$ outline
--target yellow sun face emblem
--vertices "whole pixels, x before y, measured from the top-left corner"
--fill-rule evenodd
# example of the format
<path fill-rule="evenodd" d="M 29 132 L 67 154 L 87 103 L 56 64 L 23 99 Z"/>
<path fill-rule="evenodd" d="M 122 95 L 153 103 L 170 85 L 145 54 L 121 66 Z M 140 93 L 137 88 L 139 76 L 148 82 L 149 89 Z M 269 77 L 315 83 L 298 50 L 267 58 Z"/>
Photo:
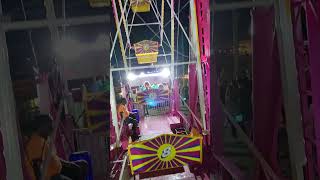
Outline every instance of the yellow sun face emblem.
<path fill-rule="evenodd" d="M 164 144 L 159 148 L 157 153 L 160 160 L 163 161 L 170 161 L 175 158 L 176 154 L 176 151 L 174 147 L 170 144 Z"/>
<path fill-rule="evenodd" d="M 149 51 L 150 47 L 148 44 L 145 44 L 143 47 L 144 51 Z"/>

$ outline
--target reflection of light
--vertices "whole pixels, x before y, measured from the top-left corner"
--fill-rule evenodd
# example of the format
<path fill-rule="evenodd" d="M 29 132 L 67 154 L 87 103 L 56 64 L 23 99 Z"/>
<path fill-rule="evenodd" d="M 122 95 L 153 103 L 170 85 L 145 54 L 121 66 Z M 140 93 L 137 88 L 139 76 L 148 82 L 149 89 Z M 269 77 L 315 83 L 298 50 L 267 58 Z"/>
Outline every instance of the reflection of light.
<path fill-rule="evenodd" d="M 170 75 L 170 70 L 168 68 L 164 68 L 161 73 L 162 76 L 165 77 L 169 77 Z"/>
<path fill-rule="evenodd" d="M 136 75 L 132 73 L 128 73 L 127 78 L 127 79 L 131 81 L 136 79 L 138 77 Z"/>
<path fill-rule="evenodd" d="M 151 77 L 160 76 L 166 78 L 170 76 L 170 70 L 168 68 L 164 68 L 161 72 L 158 73 L 146 74 L 142 72 L 138 75 L 132 74 L 134 73 L 130 73 L 127 75 L 127 79 L 130 80 L 134 80 L 138 78 Z"/>

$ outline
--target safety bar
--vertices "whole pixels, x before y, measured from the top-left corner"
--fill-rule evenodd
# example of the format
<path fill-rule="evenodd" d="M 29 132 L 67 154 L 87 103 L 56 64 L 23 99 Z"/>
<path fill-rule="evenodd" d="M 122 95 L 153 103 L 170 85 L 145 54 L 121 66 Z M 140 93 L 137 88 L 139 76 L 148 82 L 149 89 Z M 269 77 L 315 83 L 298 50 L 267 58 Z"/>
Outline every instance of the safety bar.
<path fill-rule="evenodd" d="M 202 131 L 203 129 L 204 131 L 203 126 L 200 120 L 199 119 L 190 108 L 188 105 L 181 96 L 179 96 L 184 104 L 187 108 L 191 114 L 194 119 L 195 119 L 198 124 L 202 129 Z"/>

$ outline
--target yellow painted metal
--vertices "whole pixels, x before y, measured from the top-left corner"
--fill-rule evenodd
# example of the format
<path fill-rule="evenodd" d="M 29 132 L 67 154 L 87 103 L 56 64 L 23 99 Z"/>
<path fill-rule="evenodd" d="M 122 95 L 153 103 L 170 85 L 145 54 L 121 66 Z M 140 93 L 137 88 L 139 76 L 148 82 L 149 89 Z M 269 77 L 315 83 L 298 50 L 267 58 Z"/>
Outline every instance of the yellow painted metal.
<path fill-rule="evenodd" d="M 102 7 L 110 7 L 111 3 L 111 0 L 89 0 L 90 6 L 95 8 Z"/>
<path fill-rule="evenodd" d="M 143 64 L 152 63 L 156 63 L 157 61 L 157 59 L 158 53 L 146 53 L 148 54 L 144 54 L 136 55 L 138 62 L 138 64 Z"/>
<path fill-rule="evenodd" d="M 118 17 L 118 15 L 115 0 L 112 0 L 112 3 L 114 11 L 115 22 L 117 29 L 118 33 L 119 31 L 118 36 L 119 42 L 122 56 L 124 64 L 124 67 L 127 68 L 128 68 L 128 66 L 126 58 L 126 54 L 123 42 L 123 40 L 120 27 L 119 25 L 120 23 Z M 128 71 L 127 69 L 126 72 Z"/>
<path fill-rule="evenodd" d="M 103 93 L 89 93 L 86 87 L 84 86 L 83 85 L 82 97 L 83 95 L 82 99 L 85 111 L 85 118 L 87 126 L 88 129 L 93 130 L 97 129 L 105 125 L 106 125 L 106 121 L 104 121 L 96 123 L 92 123 L 90 120 L 90 118 L 96 116 L 107 115 L 107 109 L 103 110 L 91 110 L 88 108 L 88 104 L 90 101 L 94 101 L 105 102 L 106 104 L 106 109 L 107 107 L 107 98 L 105 94 Z"/>
<path fill-rule="evenodd" d="M 150 12 L 150 2 L 147 0 L 132 0 L 130 1 L 131 3 L 131 7 L 132 11 L 136 13 L 139 12 Z"/>
<path fill-rule="evenodd" d="M 162 170 L 172 169 L 189 165 L 197 164 L 201 164 L 203 159 L 203 149 L 202 151 L 203 143 L 203 137 L 201 136 L 178 135 L 174 134 L 163 134 L 158 136 L 151 139 L 135 142 L 131 143 L 128 147 L 128 152 L 131 170 L 131 174 L 142 174 L 144 173 Z"/>
<path fill-rule="evenodd" d="M 165 6 L 164 0 L 162 0 L 161 5 L 161 27 L 160 42 L 160 46 L 162 46 L 163 40 L 164 26 L 164 4 Z"/>

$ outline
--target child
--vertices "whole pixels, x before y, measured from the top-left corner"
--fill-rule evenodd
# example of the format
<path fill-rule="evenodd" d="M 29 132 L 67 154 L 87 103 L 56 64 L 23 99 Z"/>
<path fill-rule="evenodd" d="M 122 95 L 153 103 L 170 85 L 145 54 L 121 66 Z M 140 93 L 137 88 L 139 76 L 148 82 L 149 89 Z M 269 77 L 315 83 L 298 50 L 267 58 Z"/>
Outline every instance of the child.
<path fill-rule="evenodd" d="M 130 135 L 133 141 L 134 141 L 138 139 L 139 138 L 136 131 L 137 131 L 138 123 L 136 119 L 135 114 L 130 113 L 127 108 L 126 106 L 127 102 L 125 98 L 123 98 L 122 97 L 121 102 L 118 107 L 118 115 L 120 118 L 120 122 L 123 121 L 125 125 L 128 125 L 129 129 L 129 137 Z M 131 129 L 129 128 L 132 127 Z M 120 125 L 121 127 L 121 124 Z"/>

